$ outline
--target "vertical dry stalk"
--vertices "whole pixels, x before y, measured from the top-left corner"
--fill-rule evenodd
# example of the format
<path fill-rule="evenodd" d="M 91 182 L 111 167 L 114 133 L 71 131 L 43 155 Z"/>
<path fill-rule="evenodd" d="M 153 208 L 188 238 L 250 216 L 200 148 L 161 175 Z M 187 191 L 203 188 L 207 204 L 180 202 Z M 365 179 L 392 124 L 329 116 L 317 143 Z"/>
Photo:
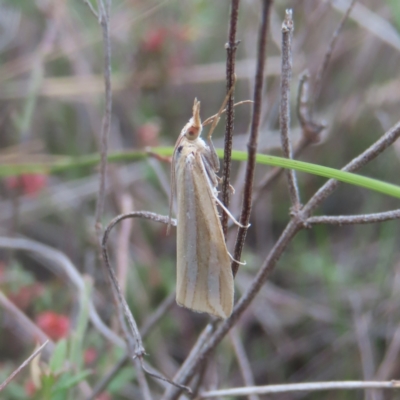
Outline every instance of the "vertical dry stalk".
<path fill-rule="evenodd" d="M 239 331 L 236 325 L 230 332 L 230 337 L 234 350 L 239 366 L 243 379 L 245 386 L 254 386 L 255 384 L 254 377 L 251 368 L 250 362 L 248 358 L 243 344 L 240 337 Z M 248 400 L 259 400 L 259 397 L 255 394 L 248 395 Z"/>
<path fill-rule="evenodd" d="M 231 162 L 232 142 L 234 123 L 234 90 L 228 100 L 226 115 L 226 128 L 225 133 L 224 156 L 222 179 L 222 202 L 228 209 L 230 201 L 230 192 L 229 188 L 230 182 Z M 228 40 L 226 45 L 227 55 L 226 71 L 227 89 L 228 94 L 235 83 L 235 59 L 237 47 L 240 42 L 236 40 L 237 22 L 238 18 L 239 0 L 232 0 L 231 5 L 231 10 Z M 228 224 L 228 216 L 224 211 L 222 214 L 222 226 L 224 235 L 226 239 Z"/>
<path fill-rule="evenodd" d="M 292 157 L 292 150 L 290 138 L 290 84 L 292 72 L 292 51 L 291 46 L 293 30 L 294 26 L 292 16 L 292 10 L 286 10 L 285 18 L 282 27 L 282 44 L 281 91 L 280 114 L 280 128 L 282 147 L 284 156 L 291 159 Z M 301 208 L 300 198 L 295 171 L 293 170 L 286 170 L 286 174 L 288 179 L 289 192 L 292 205 L 293 212 L 297 211 Z"/>
<path fill-rule="evenodd" d="M 314 104 L 318 97 L 319 97 L 322 85 L 322 78 L 327 69 L 335 46 L 340 33 L 347 19 L 357 0 L 352 0 L 345 14 L 344 14 L 340 23 L 333 35 L 331 41 L 329 45 L 323 61 L 317 73 L 313 92 L 312 101 Z"/>
<path fill-rule="evenodd" d="M 108 139 L 110 132 L 112 109 L 112 98 L 111 75 L 111 49 L 109 28 L 111 0 L 108 0 L 105 6 L 102 0 L 99 3 L 99 18 L 102 29 L 104 58 L 104 73 L 105 95 L 105 110 L 102 124 L 101 141 L 100 181 L 96 207 L 95 216 L 95 227 L 99 241 L 101 240 L 101 235 L 102 231 L 101 222 L 104 207 L 105 195 L 105 186 L 107 165 Z"/>
<path fill-rule="evenodd" d="M 262 18 L 259 32 L 258 41 L 257 61 L 255 83 L 253 100 L 254 102 L 250 136 L 247 146 L 248 148 L 248 157 L 245 180 L 242 208 L 240 222 L 246 228 L 239 228 L 236 241 L 234 253 L 234 259 L 240 261 L 249 223 L 252 203 L 252 194 L 255 166 L 261 111 L 262 102 L 263 82 L 264 69 L 265 65 L 266 51 L 267 35 L 269 26 L 270 12 L 273 0 L 264 0 L 262 4 Z M 240 265 L 236 262 L 232 262 L 232 270 L 235 277 Z"/>

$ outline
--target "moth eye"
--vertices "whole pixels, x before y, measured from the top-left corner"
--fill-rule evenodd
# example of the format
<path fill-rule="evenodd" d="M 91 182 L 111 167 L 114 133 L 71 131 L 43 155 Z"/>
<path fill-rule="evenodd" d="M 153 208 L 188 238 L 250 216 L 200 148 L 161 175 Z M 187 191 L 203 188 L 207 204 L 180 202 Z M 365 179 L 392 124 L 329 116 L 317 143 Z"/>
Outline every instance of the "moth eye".
<path fill-rule="evenodd" d="M 198 127 L 195 127 L 193 126 L 189 128 L 186 133 L 186 137 L 190 140 L 192 140 L 196 139 L 199 135 L 199 131 L 200 131 Z"/>
<path fill-rule="evenodd" d="M 191 129 L 190 128 L 187 132 L 187 134 L 189 137 L 193 137 L 195 134 L 195 132 Z"/>

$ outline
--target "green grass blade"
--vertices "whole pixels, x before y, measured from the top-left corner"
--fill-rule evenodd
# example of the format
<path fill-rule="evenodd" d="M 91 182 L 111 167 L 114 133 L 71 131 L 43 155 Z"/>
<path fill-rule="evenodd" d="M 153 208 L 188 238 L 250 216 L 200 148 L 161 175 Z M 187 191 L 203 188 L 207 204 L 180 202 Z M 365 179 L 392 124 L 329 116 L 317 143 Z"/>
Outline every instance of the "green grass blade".
<path fill-rule="evenodd" d="M 315 164 L 268 155 L 257 154 L 256 161 L 259 164 L 273 166 L 300 171 L 328 178 L 332 178 L 342 182 L 362 187 L 382 193 L 392 197 L 400 198 L 400 186 L 388 183 L 375 179 Z M 57 173 L 76 168 L 85 167 L 93 167 L 97 165 L 100 159 L 98 154 L 90 154 L 78 158 L 68 157 L 64 157 L 58 161 L 45 164 L 32 163 L 20 164 L 6 164 L 0 165 L 0 177 L 15 175 L 26 173 Z M 109 162 L 130 162 L 144 159 L 148 156 L 145 151 L 130 151 L 128 152 L 118 152 L 109 154 L 108 158 Z M 152 148 L 151 151 L 162 156 L 171 156 L 173 152 L 173 147 L 159 147 L 157 148 Z M 247 161 L 247 152 L 241 151 L 232 151 L 232 160 L 237 161 Z M 217 154 L 221 159 L 223 156 L 223 150 L 218 149 Z"/>

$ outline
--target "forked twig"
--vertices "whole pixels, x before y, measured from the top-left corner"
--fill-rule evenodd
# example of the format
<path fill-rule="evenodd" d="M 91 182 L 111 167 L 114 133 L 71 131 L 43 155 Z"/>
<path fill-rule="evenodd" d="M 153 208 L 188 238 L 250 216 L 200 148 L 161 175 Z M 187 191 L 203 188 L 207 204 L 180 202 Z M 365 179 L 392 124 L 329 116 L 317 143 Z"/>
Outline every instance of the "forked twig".
<path fill-rule="evenodd" d="M 157 308 L 145 321 L 143 325 L 139 330 L 142 338 L 146 336 L 156 324 L 167 312 L 175 303 L 175 293 L 173 293 L 163 300 Z M 90 397 L 86 400 L 94 400 L 108 385 L 111 381 L 126 364 L 129 360 L 129 354 L 126 353 L 119 359 L 111 369 L 101 379 L 93 388 Z"/>
<path fill-rule="evenodd" d="M 144 365 L 143 358 L 145 351 L 139 330 L 132 314 L 121 290 L 114 271 L 110 264 L 107 251 L 107 243 L 109 235 L 114 226 L 124 219 L 137 217 L 144 218 L 159 222 L 176 226 L 176 220 L 169 217 L 149 212 L 143 212 L 139 211 L 120 215 L 116 217 L 109 223 L 104 232 L 102 242 L 102 250 L 104 262 L 107 270 L 109 279 L 112 287 L 122 328 L 124 332 L 129 352 L 129 356 L 134 360 L 138 359 L 140 364 L 135 360 L 135 366 L 140 366 L 143 371 L 150 376 L 167 382 L 175 386 L 181 390 L 191 393 L 191 390 L 187 386 L 178 384 L 175 382 L 151 371 Z M 124 316 L 128 324 L 125 327 Z"/>
<path fill-rule="evenodd" d="M 293 216 L 268 255 L 262 265 L 252 282 L 235 306 L 231 316 L 220 324 L 205 344 L 201 346 L 198 352 L 193 354 L 190 363 L 184 364 L 186 368 L 181 368 L 178 374 L 179 378 L 174 380 L 185 385 L 194 375 L 205 358 L 207 358 L 247 308 L 259 291 L 267 278 L 274 269 L 281 256 L 295 235 L 307 225 L 307 219 L 311 214 L 338 186 L 339 182 L 333 179 L 329 179 L 326 184 L 321 187 L 303 207 L 298 214 Z M 400 121 L 378 140 L 357 157 L 348 163 L 342 170 L 352 172 L 357 170 L 364 166 L 374 159 L 397 140 L 400 136 Z M 166 400 L 178 399 L 179 391 L 170 391 L 161 399 Z"/>

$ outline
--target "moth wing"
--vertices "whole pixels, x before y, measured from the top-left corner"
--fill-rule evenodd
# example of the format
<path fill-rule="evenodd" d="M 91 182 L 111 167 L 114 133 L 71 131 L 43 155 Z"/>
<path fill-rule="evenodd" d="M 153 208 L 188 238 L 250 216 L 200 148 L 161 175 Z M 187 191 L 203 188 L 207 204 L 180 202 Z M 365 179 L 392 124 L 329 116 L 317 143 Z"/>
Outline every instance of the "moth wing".
<path fill-rule="evenodd" d="M 233 305 L 234 285 L 230 259 L 227 249 L 211 186 L 199 153 L 194 152 L 187 155 L 182 154 L 179 160 L 176 175 L 178 206 L 177 246 L 177 288 L 176 301 L 180 305 L 199 312 L 205 312 L 221 318 L 226 318 L 231 314 Z"/>

